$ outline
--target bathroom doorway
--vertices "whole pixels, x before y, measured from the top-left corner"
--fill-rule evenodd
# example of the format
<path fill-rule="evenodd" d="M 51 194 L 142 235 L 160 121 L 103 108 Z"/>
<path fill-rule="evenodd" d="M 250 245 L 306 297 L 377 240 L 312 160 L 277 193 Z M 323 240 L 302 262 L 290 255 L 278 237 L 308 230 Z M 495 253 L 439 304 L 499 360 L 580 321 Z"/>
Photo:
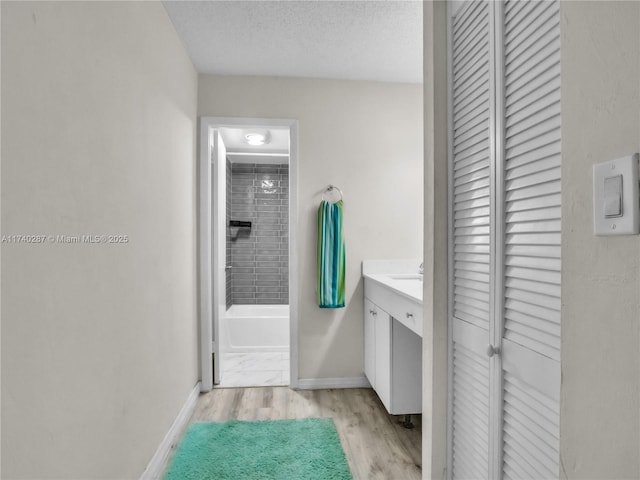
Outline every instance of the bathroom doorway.
<path fill-rule="evenodd" d="M 295 121 L 286 120 L 203 117 L 201 122 L 200 201 L 201 334 L 203 391 L 209 390 L 215 385 L 221 387 L 238 387 L 288 385 L 296 386 L 297 381 L 297 291 L 295 283 L 290 281 L 296 269 L 295 229 L 297 214 L 297 126 Z"/>

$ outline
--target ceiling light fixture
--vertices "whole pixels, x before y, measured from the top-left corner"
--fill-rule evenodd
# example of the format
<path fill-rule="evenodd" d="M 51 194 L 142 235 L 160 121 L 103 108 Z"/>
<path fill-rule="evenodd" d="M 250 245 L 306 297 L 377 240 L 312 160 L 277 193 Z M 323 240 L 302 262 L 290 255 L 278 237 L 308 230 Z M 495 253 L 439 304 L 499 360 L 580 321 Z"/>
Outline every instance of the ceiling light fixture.
<path fill-rule="evenodd" d="M 252 132 L 245 135 L 246 142 L 250 145 L 255 146 L 260 146 L 266 144 L 269 140 L 269 136 L 268 132 L 264 133 L 256 132 Z"/>

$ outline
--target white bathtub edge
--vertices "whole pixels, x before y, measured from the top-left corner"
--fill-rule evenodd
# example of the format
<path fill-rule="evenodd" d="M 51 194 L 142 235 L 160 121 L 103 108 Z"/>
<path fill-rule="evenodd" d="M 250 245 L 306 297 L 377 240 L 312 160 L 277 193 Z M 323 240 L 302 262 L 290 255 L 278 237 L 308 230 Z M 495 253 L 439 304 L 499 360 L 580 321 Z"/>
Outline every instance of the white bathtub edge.
<path fill-rule="evenodd" d="M 238 347 L 230 345 L 226 345 L 221 349 L 221 353 L 230 353 L 228 354 L 236 353 L 286 353 L 290 350 L 288 345 L 280 346 L 282 345 L 274 346 L 244 346 Z"/>
<path fill-rule="evenodd" d="M 224 312 L 224 316 L 229 318 L 258 317 L 290 317 L 290 306 L 287 304 L 262 305 L 258 304 L 234 304 Z"/>
<path fill-rule="evenodd" d="M 288 352 L 290 348 L 290 305 L 241 305 L 237 304 L 232 306 L 221 316 L 220 327 L 220 353 L 282 352 Z"/>

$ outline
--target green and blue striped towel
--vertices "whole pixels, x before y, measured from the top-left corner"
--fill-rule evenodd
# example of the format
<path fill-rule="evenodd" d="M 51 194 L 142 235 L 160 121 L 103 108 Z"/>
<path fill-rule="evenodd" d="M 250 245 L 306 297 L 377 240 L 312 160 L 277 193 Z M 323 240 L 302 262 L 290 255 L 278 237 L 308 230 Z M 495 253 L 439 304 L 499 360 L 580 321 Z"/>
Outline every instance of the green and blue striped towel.
<path fill-rule="evenodd" d="M 343 232 L 343 200 L 333 203 L 322 200 L 318 212 L 317 272 L 317 301 L 320 308 L 343 308 L 345 304 L 345 246 Z"/>

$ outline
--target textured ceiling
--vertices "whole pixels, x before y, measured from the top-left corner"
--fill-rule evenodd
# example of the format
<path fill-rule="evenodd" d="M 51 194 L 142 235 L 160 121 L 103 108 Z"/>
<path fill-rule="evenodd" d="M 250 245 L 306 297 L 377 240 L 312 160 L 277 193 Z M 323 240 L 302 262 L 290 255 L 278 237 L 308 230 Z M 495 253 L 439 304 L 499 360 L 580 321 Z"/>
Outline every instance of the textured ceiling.
<path fill-rule="evenodd" d="M 183 1 L 163 1 L 164 5 L 198 72 L 231 75 L 263 75 L 422 83 L 422 1 L 392 0 L 370 1 L 361 0 L 339 1 L 320 0 L 310 1 L 287 0 L 269 1 L 217 1 Z"/>

